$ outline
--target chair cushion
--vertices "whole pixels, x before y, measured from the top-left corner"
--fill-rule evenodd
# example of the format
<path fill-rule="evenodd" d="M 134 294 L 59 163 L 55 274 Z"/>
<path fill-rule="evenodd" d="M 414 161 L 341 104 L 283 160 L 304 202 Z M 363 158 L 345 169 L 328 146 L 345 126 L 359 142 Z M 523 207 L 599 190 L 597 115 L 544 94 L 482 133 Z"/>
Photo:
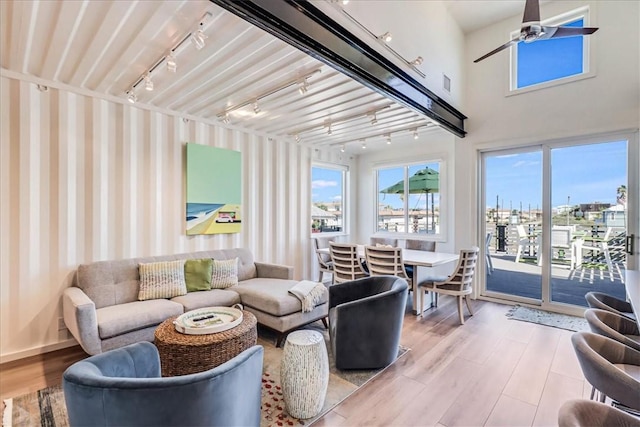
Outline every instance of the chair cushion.
<path fill-rule="evenodd" d="M 183 314 L 183 305 L 164 299 L 155 299 L 121 304 L 105 307 L 96 310 L 97 317 L 98 331 L 100 338 L 104 339 L 120 335 L 137 330 L 157 325 L 172 316 Z"/>
<path fill-rule="evenodd" d="M 208 291 L 192 292 L 185 295 L 172 298 L 171 301 L 181 304 L 184 308 L 185 312 L 199 308 L 219 306 L 224 306 L 228 307 L 241 302 L 239 294 L 231 289 L 213 289 Z"/>
<path fill-rule="evenodd" d="M 299 281 L 293 280 L 287 280 L 263 278 L 257 278 L 240 282 L 238 285 L 232 288 L 235 291 L 240 295 L 243 305 L 253 307 L 267 313 L 278 317 L 302 311 L 302 305 L 300 300 L 288 292 Z M 328 296 L 326 292 L 316 306 L 327 302 Z"/>

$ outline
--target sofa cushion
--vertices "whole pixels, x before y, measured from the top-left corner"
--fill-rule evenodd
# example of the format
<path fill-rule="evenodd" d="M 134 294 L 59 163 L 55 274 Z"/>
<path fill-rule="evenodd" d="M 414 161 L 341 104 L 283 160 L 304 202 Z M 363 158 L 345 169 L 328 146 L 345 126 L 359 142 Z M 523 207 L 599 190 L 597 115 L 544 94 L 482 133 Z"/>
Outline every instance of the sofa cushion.
<path fill-rule="evenodd" d="M 240 294 L 243 305 L 253 307 L 275 316 L 282 316 L 302 311 L 302 306 L 300 300 L 288 292 L 298 281 L 294 280 L 289 280 L 262 278 L 257 278 L 239 282 L 237 286 L 230 288 Z M 317 305 L 327 302 L 328 297 L 326 293 Z"/>
<path fill-rule="evenodd" d="M 208 307 L 223 306 L 227 307 L 241 302 L 239 294 L 232 290 L 214 289 L 212 290 L 188 293 L 188 294 L 171 299 L 171 301 L 181 304 L 184 308 L 185 312 L 201 308 Z"/>
<path fill-rule="evenodd" d="M 186 259 L 184 266 L 184 272 L 187 292 L 202 291 L 211 289 L 211 281 L 213 260 L 210 258 L 205 258 L 201 259 Z"/>
<path fill-rule="evenodd" d="M 183 305 L 164 299 L 153 299 L 155 300 L 140 301 L 121 304 L 105 307 L 96 310 L 98 328 L 98 332 L 101 339 L 108 338 L 159 324 L 171 316 L 179 315 L 183 313 Z"/>
<path fill-rule="evenodd" d="M 150 263 L 140 263 L 139 267 L 140 279 L 140 283 L 138 299 L 143 300 L 166 298 L 170 298 L 188 293 L 187 292 L 184 273 L 184 260 L 176 260 L 174 261 L 166 261 Z"/>
<path fill-rule="evenodd" d="M 213 260 L 211 287 L 213 289 L 224 289 L 238 284 L 238 258 L 234 258 L 227 260 Z"/>

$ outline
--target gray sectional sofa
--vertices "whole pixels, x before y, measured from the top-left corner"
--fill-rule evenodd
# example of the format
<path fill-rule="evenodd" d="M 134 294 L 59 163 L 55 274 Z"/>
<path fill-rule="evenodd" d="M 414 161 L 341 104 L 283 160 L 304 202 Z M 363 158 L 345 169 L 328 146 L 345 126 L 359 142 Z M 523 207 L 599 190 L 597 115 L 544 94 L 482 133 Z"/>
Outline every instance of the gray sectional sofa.
<path fill-rule="evenodd" d="M 202 251 L 182 254 L 110 261 L 102 261 L 79 265 L 72 285 L 63 292 L 63 315 L 66 326 L 87 353 L 92 355 L 140 341 L 153 341 L 155 328 L 167 318 L 198 308 L 213 306 L 229 306 L 239 303 L 255 315 L 259 323 L 280 333 L 278 345 L 286 332 L 319 319 L 325 320 L 328 312 L 327 296 L 323 297 L 312 311 L 303 313 L 300 300 L 288 292 L 297 282 L 293 278 L 293 267 L 255 262 L 249 249 L 237 249 Z M 221 260 L 239 257 L 238 270 L 239 284 L 229 288 L 195 292 L 169 299 L 158 299 L 138 301 L 139 282 L 138 263 L 186 259 L 211 258 Z"/>

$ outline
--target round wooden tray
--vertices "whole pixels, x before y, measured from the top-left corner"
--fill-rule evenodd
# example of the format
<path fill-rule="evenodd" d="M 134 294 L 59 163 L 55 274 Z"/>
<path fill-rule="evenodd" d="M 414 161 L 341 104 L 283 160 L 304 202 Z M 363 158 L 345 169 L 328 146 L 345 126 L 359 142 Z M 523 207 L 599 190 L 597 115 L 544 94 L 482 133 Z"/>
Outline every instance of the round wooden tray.
<path fill-rule="evenodd" d="M 221 332 L 235 327 L 241 323 L 243 319 L 243 314 L 240 309 L 232 307 L 208 307 L 190 311 L 179 316 L 173 321 L 176 331 L 184 334 L 193 335 L 201 335 Z"/>

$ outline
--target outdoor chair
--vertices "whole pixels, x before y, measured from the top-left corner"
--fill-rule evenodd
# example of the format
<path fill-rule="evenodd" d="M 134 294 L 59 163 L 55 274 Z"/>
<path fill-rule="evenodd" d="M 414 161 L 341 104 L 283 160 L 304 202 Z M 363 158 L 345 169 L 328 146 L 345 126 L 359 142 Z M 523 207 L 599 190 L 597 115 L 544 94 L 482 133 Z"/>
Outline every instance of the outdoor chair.
<path fill-rule="evenodd" d="M 160 358 L 155 344 L 143 341 L 93 356 L 73 364 L 63 373 L 63 390 L 70 426 L 199 426 L 260 425 L 261 387 L 264 349 L 260 346 L 253 346 L 230 360 L 214 368 L 198 373 L 180 376 L 161 377 Z"/>
<path fill-rule="evenodd" d="M 562 260 L 567 259 L 570 263 L 570 268 L 574 268 L 575 260 L 575 256 L 572 250 L 573 226 L 553 226 L 551 232 L 551 260 L 555 259 Z M 538 257 L 538 265 L 541 265 L 542 257 Z M 557 257 L 553 256 L 557 253 Z"/>
<path fill-rule="evenodd" d="M 529 235 L 525 230 L 524 225 L 520 224 L 516 226 L 516 228 L 518 235 L 518 246 L 515 261 L 516 263 L 520 262 L 522 256 L 525 251 L 530 254 L 533 252 L 537 263 L 539 256 L 539 235 Z"/>
<path fill-rule="evenodd" d="M 599 400 L 604 403 L 607 397 L 612 400 L 612 405 L 624 410 L 640 411 L 640 379 L 637 374 L 640 370 L 640 352 L 612 339 L 589 332 L 575 332 L 571 338 L 574 349 L 583 373 L 586 379 L 592 386 L 591 399 L 593 400 L 597 389 L 600 395 Z"/>
<path fill-rule="evenodd" d="M 636 320 L 631 303 L 601 292 L 591 291 L 584 295 L 590 309 L 591 308 L 596 308 L 612 312 L 635 321 Z"/>
<path fill-rule="evenodd" d="M 586 239 L 577 240 L 575 245 L 576 249 L 576 267 L 580 267 L 585 263 L 584 259 L 585 255 L 584 252 L 587 252 L 587 256 L 591 259 L 590 264 L 606 265 L 611 281 L 613 281 L 613 264 L 611 256 L 609 244 L 612 232 L 612 227 L 608 227 L 602 239 L 597 238 L 590 241 Z M 588 242 L 591 244 L 586 244 Z"/>
<path fill-rule="evenodd" d="M 330 238 L 313 238 L 315 251 L 318 262 L 319 270 L 319 276 L 318 281 L 322 283 L 323 279 L 324 273 L 328 273 L 332 275 L 332 283 L 334 282 L 333 273 L 334 272 L 330 254 L 320 253 L 320 249 L 329 248 Z"/>
<path fill-rule="evenodd" d="M 369 276 L 367 271 L 365 271 L 361 263 L 360 257 L 357 252 L 357 245 L 353 244 L 347 244 L 334 242 L 330 242 L 330 254 L 333 265 L 333 283 L 341 283 Z"/>
<path fill-rule="evenodd" d="M 394 238 L 371 237 L 370 239 L 370 243 L 372 246 L 381 245 L 396 247 L 398 246 L 398 239 Z"/>
<path fill-rule="evenodd" d="M 392 276 L 374 276 L 329 287 L 329 330 L 331 350 L 334 356 L 336 368 L 343 370 L 352 369 L 376 369 L 383 368 L 394 362 L 397 357 L 408 292 L 407 280 Z"/>
<path fill-rule="evenodd" d="M 424 304 L 424 297 L 427 292 L 435 292 L 435 307 L 437 307 L 438 298 L 438 294 L 454 295 L 457 299 L 458 312 L 460 323 L 464 324 L 462 301 L 464 299 L 470 314 L 473 315 L 473 311 L 470 304 L 468 297 L 472 292 L 472 284 L 478 257 L 479 247 L 473 247 L 470 249 L 461 250 L 457 266 L 453 273 L 447 277 L 434 277 L 426 280 L 418 284 L 418 311 L 420 316 L 422 316 Z"/>
<path fill-rule="evenodd" d="M 561 407 L 558 414 L 558 427 L 608 427 L 612 426 L 621 427 L 640 427 L 640 419 L 616 408 L 599 402 L 583 399 L 573 399 L 565 402 Z"/>
<path fill-rule="evenodd" d="M 636 322 L 625 317 L 609 311 L 591 308 L 585 311 L 584 316 L 587 321 L 592 332 L 613 339 L 639 351 L 640 351 L 640 332 Z"/>
<path fill-rule="evenodd" d="M 485 242 L 485 254 L 487 273 L 490 275 L 493 271 L 494 270 L 491 257 L 490 256 L 490 244 L 492 237 L 493 233 L 491 232 L 487 232 Z"/>
<path fill-rule="evenodd" d="M 402 249 L 398 247 L 393 248 L 372 246 L 365 246 L 365 257 L 370 276 L 383 276 L 387 275 L 399 277 L 405 279 L 408 283 L 411 290 L 412 283 L 410 278 L 406 273 L 402 258 Z"/>

